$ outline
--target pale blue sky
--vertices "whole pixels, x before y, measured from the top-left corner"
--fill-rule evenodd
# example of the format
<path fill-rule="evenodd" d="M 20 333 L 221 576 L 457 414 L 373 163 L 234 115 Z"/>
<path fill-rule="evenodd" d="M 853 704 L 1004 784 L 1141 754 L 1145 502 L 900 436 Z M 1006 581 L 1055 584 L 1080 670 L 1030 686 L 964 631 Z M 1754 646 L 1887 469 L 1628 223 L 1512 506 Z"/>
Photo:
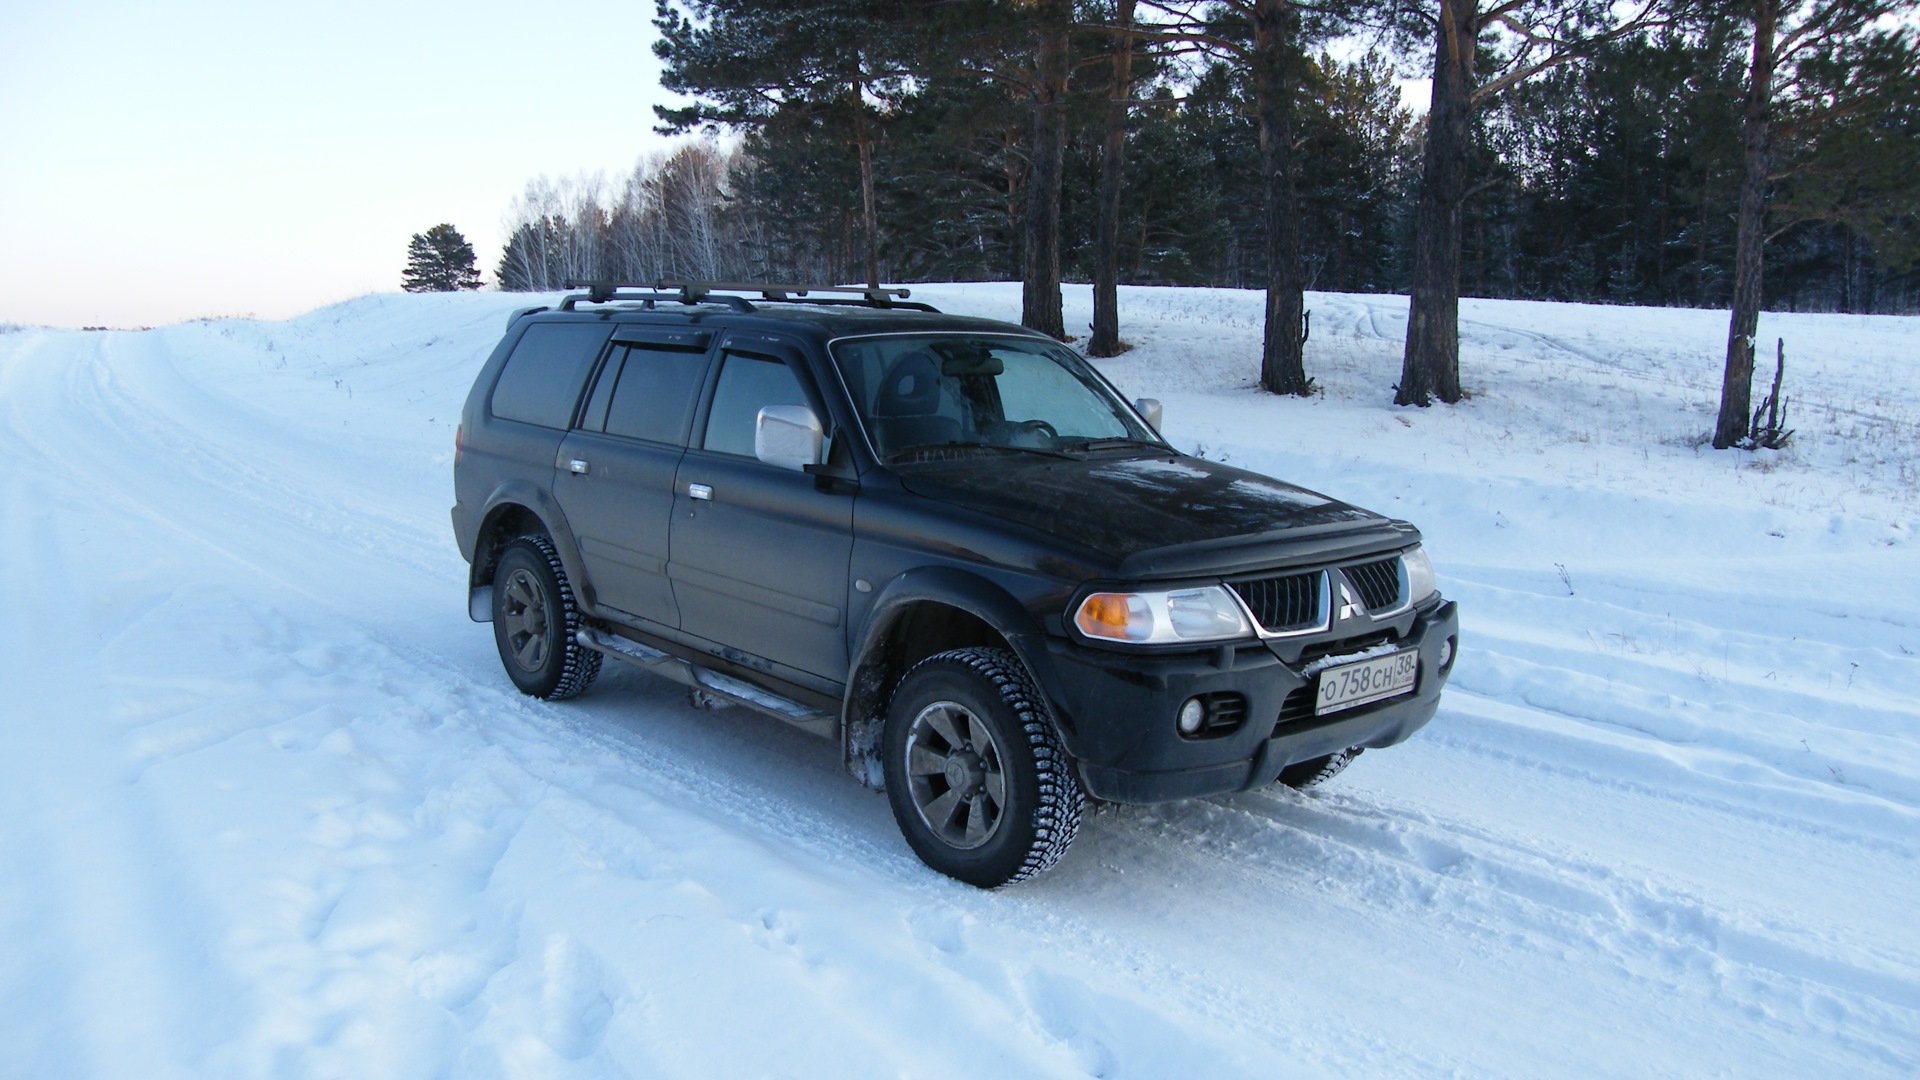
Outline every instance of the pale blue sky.
<path fill-rule="evenodd" d="M 506 207 L 536 173 L 623 172 L 668 141 L 651 133 L 659 90 L 648 1 L 566 6 L 496 0 L 349 0 L 314 6 L 211 0 L 170 5 L 94 0 L 67 3 L 0 0 L 0 322 L 48 325 L 155 325 L 203 316 L 283 317 L 367 292 L 397 290 L 410 234 L 450 221 L 473 242 L 489 275 L 497 259 Z"/>

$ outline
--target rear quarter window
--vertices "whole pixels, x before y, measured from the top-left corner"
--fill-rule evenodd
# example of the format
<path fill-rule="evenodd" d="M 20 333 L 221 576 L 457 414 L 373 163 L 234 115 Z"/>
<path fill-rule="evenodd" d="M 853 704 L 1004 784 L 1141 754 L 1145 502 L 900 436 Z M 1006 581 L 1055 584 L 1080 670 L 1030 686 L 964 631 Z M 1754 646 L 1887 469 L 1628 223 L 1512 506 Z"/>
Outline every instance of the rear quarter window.
<path fill-rule="evenodd" d="M 561 429 L 567 428 L 590 369 L 612 329 L 606 323 L 538 323 L 528 327 L 510 355 L 491 393 L 490 412 L 497 418 Z"/>

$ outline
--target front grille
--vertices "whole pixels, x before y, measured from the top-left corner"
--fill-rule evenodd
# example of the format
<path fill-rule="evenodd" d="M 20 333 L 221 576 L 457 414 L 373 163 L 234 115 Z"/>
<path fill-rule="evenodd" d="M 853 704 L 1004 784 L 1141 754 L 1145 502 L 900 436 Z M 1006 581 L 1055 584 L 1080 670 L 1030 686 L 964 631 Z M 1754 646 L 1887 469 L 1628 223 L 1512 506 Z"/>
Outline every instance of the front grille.
<path fill-rule="evenodd" d="M 1320 620 L 1322 572 L 1315 571 L 1253 580 L 1232 582 L 1229 586 L 1240 596 L 1261 626 L 1269 632 L 1283 632 L 1317 626 Z"/>
<path fill-rule="evenodd" d="M 1288 694 L 1282 705 L 1277 722 L 1281 726 L 1312 718 L 1314 714 L 1316 698 L 1314 685 L 1310 684 L 1298 688 Z"/>
<path fill-rule="evenodd" d="M 1387 611 L 1400 605 L 1400 583 L 1399 556 L 1394 556 L 1383 560 L 1342 568 L 1342 573 L 1360 590 L 1363 601 L 1371 612 Z"/>

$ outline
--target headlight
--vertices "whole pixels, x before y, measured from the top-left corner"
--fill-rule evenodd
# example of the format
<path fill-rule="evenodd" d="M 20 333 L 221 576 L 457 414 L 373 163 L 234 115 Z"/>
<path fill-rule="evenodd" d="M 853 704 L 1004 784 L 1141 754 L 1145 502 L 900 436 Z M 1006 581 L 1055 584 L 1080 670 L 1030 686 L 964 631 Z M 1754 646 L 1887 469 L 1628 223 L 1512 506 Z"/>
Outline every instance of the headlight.
<path fill-rule="evenodd" d="M 1421 545 L 1416 545 L 1403 553 L 1402 557 L 1409 583 L 1409 598 L 1411 603 L 1418 604 L 1433 594 L 1437 588 L 1435 574 L 1430 560 Z"/>
<path fill-rule="evenodd" d="M 1220 641 L 1251 636 L 1252 630 L 1242 610 L 1223 586 L 1157 592 L 1095 593 L 1084 599 L 1073 619 L 1075 626 L 1089 638 L 1143 644 Z"/>

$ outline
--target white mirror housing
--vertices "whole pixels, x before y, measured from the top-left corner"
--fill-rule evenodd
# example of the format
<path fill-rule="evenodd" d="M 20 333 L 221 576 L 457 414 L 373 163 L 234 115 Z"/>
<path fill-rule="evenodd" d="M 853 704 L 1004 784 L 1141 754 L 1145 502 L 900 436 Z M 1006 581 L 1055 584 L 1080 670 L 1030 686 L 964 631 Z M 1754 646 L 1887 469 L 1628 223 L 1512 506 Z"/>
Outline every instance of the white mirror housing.
<path fill-rule="evenodd" d="M 760 461 L 777 467 L 800 471 L 808 466 L 821 464 L 824 444 L 824 427 L 809 407 L 798 405 L 774 405 L 761 408 L 756 416 L 755 439 L 755 454 Z"/>

